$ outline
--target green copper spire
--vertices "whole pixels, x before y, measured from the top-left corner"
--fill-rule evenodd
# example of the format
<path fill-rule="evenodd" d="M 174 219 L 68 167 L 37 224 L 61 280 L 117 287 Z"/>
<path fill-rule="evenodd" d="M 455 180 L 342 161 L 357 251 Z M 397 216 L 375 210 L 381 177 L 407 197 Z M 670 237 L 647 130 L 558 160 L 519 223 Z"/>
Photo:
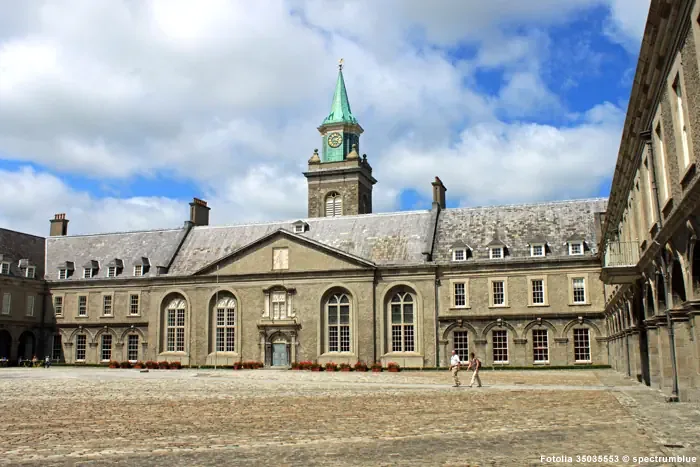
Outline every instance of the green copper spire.
<path fill-rule="evenodd" d="M 342 72 L 343 62 L 342 58 L 339 63 L 339 70 L 332 106 L 330 113 L 323 122 L 323 124 L 342 123 L 352 123 L 357 124 L 357 120 L 352 114 Z"/>

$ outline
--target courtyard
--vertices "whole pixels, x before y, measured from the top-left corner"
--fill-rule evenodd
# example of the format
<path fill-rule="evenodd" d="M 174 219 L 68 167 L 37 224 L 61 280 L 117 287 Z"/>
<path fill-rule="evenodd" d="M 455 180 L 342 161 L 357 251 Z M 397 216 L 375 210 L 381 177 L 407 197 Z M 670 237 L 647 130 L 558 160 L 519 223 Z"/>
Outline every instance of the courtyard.
<path fill-rule="evenodd" d="M 184 465 L 544 465 L 573 465 L 691 465 L 657 460 L 633 462 L 639 456 L 700 456 L 700 404 L 667 404 L 660 392 L 624 378 L 611 370 L 483 371 L 484 388 L 453 387 L 448 372 L 355 373 L 258 370 L 155 370 L 143 374 L 137 370 L 57 367 L 48 369 L 0 368 L 0 420 L 2 424 L 1 465 Z M 600 461 L 575 462 L 577 456 L 618 456 L 618 462 Z M 462 382 L 468 382 L 468 372 L 462 372 Z"/>

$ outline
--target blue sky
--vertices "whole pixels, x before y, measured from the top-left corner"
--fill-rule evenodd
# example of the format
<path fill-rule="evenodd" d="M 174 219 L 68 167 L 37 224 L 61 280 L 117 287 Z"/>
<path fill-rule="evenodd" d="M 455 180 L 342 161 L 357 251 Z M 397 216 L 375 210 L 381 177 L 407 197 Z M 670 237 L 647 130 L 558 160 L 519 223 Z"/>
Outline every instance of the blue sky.
<path fill-rule="evenodd" d="M 197 8 L 185 1 L 138 3 L 108 0 L 102 9 L 85 0 L 21 4 L 0 1 L 0 172 L 7 183 L 0 185 L 0 225 L 43 235 L 54 212 L 67 212 L 73 233 L 178 226 L 187 216 L 187 203 L 195 196 L 209 200 L 214 224 L 304 217 L 306 210 L 305 164 L 320 139 L 316 128 L 329 111 L 339 57 L 345 58 L 345 79 L 353 112 L 366 130 L 361 142 L 379 182 L 374 189 L 376 211 L 423 209 L 430 206 L 430 182 L 437 175 L 447 184 L 448 206 L 499 204 L 607 196 L 648 5 L 630 0 L 573 0 L 564 4 L 548 0 L 533 0 L 527 8 L 517 1 L 497 0 L 486 3 L 437 1 L 430 10 L 418 1 L 395 2 L 290 0 L 285 2 L 229 2 L 214 0 Z"/>

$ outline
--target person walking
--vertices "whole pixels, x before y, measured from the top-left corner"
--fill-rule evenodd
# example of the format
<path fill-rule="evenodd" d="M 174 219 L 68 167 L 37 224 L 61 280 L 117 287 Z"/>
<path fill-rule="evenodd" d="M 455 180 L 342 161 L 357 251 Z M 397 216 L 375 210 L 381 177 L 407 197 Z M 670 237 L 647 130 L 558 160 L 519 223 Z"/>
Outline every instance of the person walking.
<path fill-rule="evenodd" d="M 460 370 L 461 365 L 461 361 L 458 354 L 453 349 L 450 364 L 450 370 L 452 374 L 454 382 L 454 387 L 459 387 L 460 385 L 459 375 L 458 374 Z"/>
<path fill-rule="evenodd" d="M 469 387 L 472 387 L 475 381 L 478 383 L 478 387 L 483 387 L 479 375 L 479 371 L 481 367 L 481 361 L 476 357 L 474 352 L 470 353 L 470 358 L 467 370 L 472 369 L 473 373 Z"/>

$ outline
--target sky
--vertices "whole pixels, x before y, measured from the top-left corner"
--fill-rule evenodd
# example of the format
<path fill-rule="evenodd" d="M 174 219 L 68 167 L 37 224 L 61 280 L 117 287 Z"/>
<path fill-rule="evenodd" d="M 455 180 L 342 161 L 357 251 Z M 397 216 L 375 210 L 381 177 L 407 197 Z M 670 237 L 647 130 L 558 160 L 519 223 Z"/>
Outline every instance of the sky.
<path fill-rule="evenodd" d="M 305 218 L 307 206 L 305 172 L 308 159 L 321 142 L 317 128 L 330 110 L 340 57 L 352 111 L 365 131 L 360 140 L 377 180 L 372 197 L 375 212 L 430 208 L 432 179 L 438 175 L 447 187 L 448 207 L 527 203 L 608 195 L 650 0 L 381 0 L 196 0 L 36 0 L 29 2 L 0 0 L 0 227 L 46 236 L 54 213 L 67 213 L 70 234 L 180 227 L 187 218 L 193 196 L 209 202 L 211 225 Z"/>

